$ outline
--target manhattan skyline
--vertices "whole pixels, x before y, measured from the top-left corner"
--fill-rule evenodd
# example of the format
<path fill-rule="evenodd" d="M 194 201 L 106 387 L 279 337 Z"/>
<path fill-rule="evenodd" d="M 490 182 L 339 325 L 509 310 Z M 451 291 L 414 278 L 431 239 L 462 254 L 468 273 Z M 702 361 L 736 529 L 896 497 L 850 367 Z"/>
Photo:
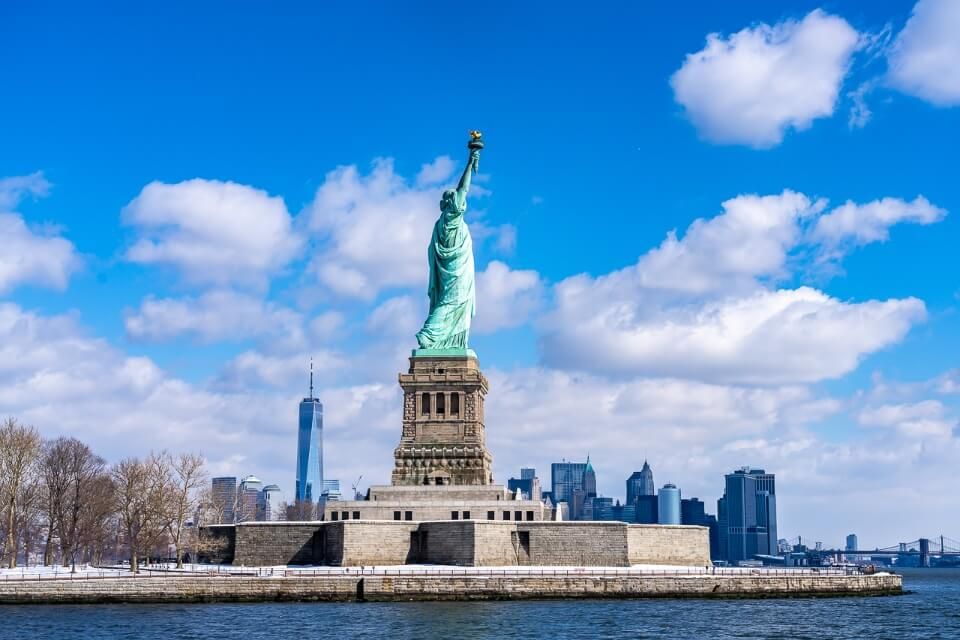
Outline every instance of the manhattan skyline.
<path fill-rule="evenodd" d="M 379 10 L 299 6 L 295 17 L 224 5 L 152 15 L 59 7 L 41 16 L 22 6 L 0 8 L 0 58 L 9 70 L 0 120 L 0 416 L 13 415 L 51 436 L 76 435 L 112 462 L 147 448 L 204 451 L 212 475 L 257 475 L 293 496 L 298 412 L 309 358 L 315 358 L 316 397 L 324 404 L 324 475 L 385 484 L 400 418 L 396 372 L 403 369 L 425 310 L 425 245 L 442 190 L 456 183 L 467 129 L 481 128 L 487 143 L 467 218 L 477 255 L 477 310 L 471 342 L 491 383 L 485 425 L 497 482 L 505 482 L 516 469 L 593 456 L 600 494 L 623 497 L 623 481 L 649 458 L 661 483 L 671 481 L 711 505 L 722 494 L 722 475 L 747 464 L 777 474 L 779 530 L 837 542 L 854 530 L 865 547 L 960 529 L 959 502 L 948 488 L 959 453 L 960 270 L 950 264 L 960 235 L 960 190 L 953 165 L 960 136 L 960 92 L 955 37 L 944 44 L 950 65 L 924 53 L 960 27 L 955 4 L 926 2 L 741 3 L 720 9 L 618 5 L 587 15 L 541 3 L 501 9 L 495 21 L 480 7 L 377 5 Z"/>

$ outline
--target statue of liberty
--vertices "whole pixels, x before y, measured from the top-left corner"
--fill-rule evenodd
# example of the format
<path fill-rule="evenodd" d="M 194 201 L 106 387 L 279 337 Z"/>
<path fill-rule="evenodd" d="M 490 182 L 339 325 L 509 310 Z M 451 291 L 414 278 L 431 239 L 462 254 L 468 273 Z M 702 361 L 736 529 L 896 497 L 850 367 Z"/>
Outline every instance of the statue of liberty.
<path fill-rule="evenodd" d="M 472 239 L 464 218 L 467 194 L 471 183 L 471 175 L 478 170 L 479 154 L 484 145 L 479 131 L 470 131 L 471 139 L 468 145 L 470 153 L 467 165 L 456 189 L 444 190 L 440 204 L 441 213 L 435 225 L 428 251 L 429 274 L 428 295 L 430 304 L 429 313 L 422 328 L 416 335 L 420 349 L 467 349 L 472 318 L 475 312 L 475 275 Z"/>

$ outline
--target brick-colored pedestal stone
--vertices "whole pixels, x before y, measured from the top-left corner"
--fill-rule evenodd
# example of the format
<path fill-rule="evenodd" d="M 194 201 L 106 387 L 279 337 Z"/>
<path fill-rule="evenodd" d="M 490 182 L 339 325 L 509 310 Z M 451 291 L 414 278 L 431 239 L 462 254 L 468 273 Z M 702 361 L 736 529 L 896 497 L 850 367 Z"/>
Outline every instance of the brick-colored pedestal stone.
<path fill-rule="evenodd" d="M 409 372 L 398 377 L 404 393 L 402 437 L 394 453 L 395 464 L 392 474 L 392 485 L 485 485 L 493 483 L 492 457 L 485 445 L 484 399 L 488 389 L 488 383 L 475 356 L 415 356 L 410 358 Z"/>

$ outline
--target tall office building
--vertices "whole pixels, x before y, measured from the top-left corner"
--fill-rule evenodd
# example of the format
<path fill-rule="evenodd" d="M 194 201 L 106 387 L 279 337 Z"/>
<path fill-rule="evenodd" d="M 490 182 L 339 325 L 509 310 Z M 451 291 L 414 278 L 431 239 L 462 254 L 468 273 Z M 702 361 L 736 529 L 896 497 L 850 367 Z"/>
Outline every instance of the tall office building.
<path fill-rule="evenodd" d="M 574 491 L 583 490 L 584 472 L 586 468 L 586 463 L 561 462 L 551 464 L 551 494 L 552 500 L 555 505 L 561 502 L 572 503 Z"/>
<path fill-rule="evenodd" d="M 645 460 L 641 471 L 635 472 L 626 480 L 626 504 L 634 504 L 639 496 L 651 496 L 655 494 L 655 489 L 652 471 L 647 461 Z"/>
<path fill-rule="evenodd" d="M 220 523 L 230 524 L 235 523 L 237 499 L 237 477 L 216 477 L 212 479 L 212 497 L 214 510 Z"/>
<path fill-rule="evenodd" d="M 681 524 L 681 494 L 679 489 L 673 484 L 665 484 L 660 490 L 658 494 L 658 520 L 660 524 Z"/>
<path fill-rule="evenodd" d="M 776 555 L 777 547 L 775 479 L 773 474 L 768 474 L 762 469 L 743 468 L 725 476 L 725 491 L 721 506 L 718 502 L 718 514 L 721 525 L 721 543 L 726 542 L 726 558 L 731 564 L 753 559 L 755 555 Z M 725 527 L 726 535 L 722 535 Z"/>
<path fill-rule="evenodd" d="M 845 551 L 853 551 L 858 549 L 858 538 L 856 534 L 850 534 L 846 536 Z M 845 555 L 845 559 L 849 561 L 855 560 L 856 556 L 852 555 L 848 556 Z"/>
<path fill-rule="evenodd" d="M 561 502 L 567 502 L 569 509 L 569 519 L 580 519 L 584 517 L 583 510 L 587 500 L 597 495 L 596 488 L 596 475 L 588 456 L 586 463 L 561 462 L 551 464 L 551 493 L 553 502 L 556 506 Z"/>
<path fill-rule="evenodd" d="M 263 521 L 278 521 L 286 519 L 286 510 L 284 504 L 283 496 L 279 486 L 272 484 L 263 487 L 261 494 L 262 514 Z"/>
<path fill-rule="evenodd" d="M 850 534 L 846 536 L 846 541 L 845 550 L 852 551 L 858 549 L 858 538 L 856 534 Z"/>
<path fill-rule="evenodd" d="M 251 522 L 262 518 L 262 510 L 261 493 L 263 486 L 262 481 L 255 476 L 249 475 L 241 481 L 238 492 L 236 522 Z"/>
<path fill-rule="evenodd" d="M 317 502 L 320 498 L 323 479 L 323 444 L 322 440 L 323 422 L 323 406 L 313 393 L 313 364 L 311 359 L 310 368 L 310 396 L 303 399 L 299 406 L 299 424 L 298 429 L 295 498 L 298 502 L 306 501 Z"/>
<path fill-rule="evenodd" d="M 688 525 L 692 525 L 705 526 L 706 518 L 704 503 L 695 497 L 687 499 L 681 499 L 681 524 Z"/>
<path fill-rule="evenodd" d="M 542 493 L 539 478 L 537 478 L 535 469 L 531 468 L 521 468 L 521 473 L 520 478 L 509 478 L 507 487 L 510 492 L 514 493 L 519 489 L 524 499 L 531 500 L 541 500 Z"/>
<path fill-rule="evenodd" d="M 584 470 L 583 489 L 587 498 L 593 497 L 597 496 L 596 481 L 596 475 L 591 463 L 589 455 L 587 457 L 586 466 Z"/>
<path fill-rule="evenodd" d="M 639 523 L 648 524 L 657 524 L 659 520 L 658 503 L 658 497 L 655 495 L 641 495 L 636 498 L 634 505 L 635 507 L 635 521 Z"/>
<path fill-rule="evenodd" d="M 321 496 L 328 500 L 337 501 L 342 500 L 342 495 L 340 485 L 340 480 L 336 479 L 326 479 L 322 481 Z"/>

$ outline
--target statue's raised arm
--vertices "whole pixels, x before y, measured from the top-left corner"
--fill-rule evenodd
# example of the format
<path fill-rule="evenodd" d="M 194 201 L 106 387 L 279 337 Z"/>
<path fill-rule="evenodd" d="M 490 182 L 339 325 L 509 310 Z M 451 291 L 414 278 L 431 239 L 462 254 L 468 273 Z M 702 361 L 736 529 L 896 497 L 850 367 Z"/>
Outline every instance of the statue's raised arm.
<path fill-rule="evenodd" d="M 471 183 L 471 178 L 473 173 L 478 171 L 480 151 L 484 146 L 481 136 L 481 132 L 475 130 L 470 132 L 471 139 L 468 144 L 470 151 L 469 159 L 458 184 L 456 191 L 457 203 L 461 208 L 465 208 L 466 204 L 466 199 Z"/>
<path fill-rule="evenodd" d="M 478 170 L 479 154 L 484 145 L 479 131 L 471 131 L 468 145 L 470 156 L 462 176 L 455 190 L 447 190 L 443 193 L 440 204 L 441 213 L 435 225 L 428 250 L 429 278 L 427 294 L 430 302 L 429 314 L 423 326 L 416 336 L 420 349 L 414 352 L 422 354 L 434 353 L 438 350 L 453 350 L 457 353 L 469 354 L 468 342 L 471 323 L 475 310 L 475 275 L 472 239 L 464 218 L 467 197 L 473 172 Z"/>

